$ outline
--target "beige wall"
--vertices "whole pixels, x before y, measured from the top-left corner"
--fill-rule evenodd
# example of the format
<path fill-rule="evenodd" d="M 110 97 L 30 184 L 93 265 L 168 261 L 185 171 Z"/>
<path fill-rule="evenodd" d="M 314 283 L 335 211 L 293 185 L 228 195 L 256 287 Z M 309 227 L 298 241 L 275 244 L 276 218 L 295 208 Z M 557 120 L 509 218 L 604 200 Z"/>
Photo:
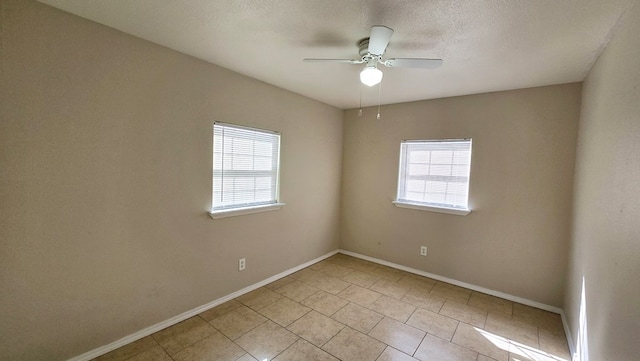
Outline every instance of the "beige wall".
<path fill-rule="evenodd" d="M 589 360 L 606 360 L 625 361 L 638 360 L 640 353 L 640 246 L 640 39 L 640 6 L 636 5 L 623 19 L 611 41 L 592 68 L 584 83 L 576 162 L 573 229 L 565 307 L 574 340 L 578 338 L 578 332 L 582 281 L 585 281 Z"/>
<path fill-rule="evenodd" d="M 575 144 L 580 104 L 580 83 L 382 106 L 382 121 L 375 120 L 375 109 L 365 109 L 363 117 L 357 117 L 357 109 L 345 112 L 344 139 L 341 244 L 342 248 L 450 278 L 558 307 L 562 305 L 565 268 L 571 216 L 571 198 Z M 396 197 L 400 142 L 404 139 L 437 139 L 442 138 L 473 138 L 473 146 L 469 202 L 473 212 L 467 216 L 461 216 L 398 208 L 391 203 Z M 427 258 L 419 255 L 420 245 L 428 246 Z"/>
<path fill-rule="evenodd" d="M 342 138 L 342 111 L 37 3 L 2 0 L 2 98 L 0 132 L 0 360 L 64 360 L 106 344 L 337 249 L 339 237 L 339 208 Z M 282 210 L 213 221 L 207 214 L 211 202 L 212 126 L 214 119 L 282 131 L 281 199 L 287 204 Z M 239 257 L 247 258 L 247 270 L 236 272 Z"/>

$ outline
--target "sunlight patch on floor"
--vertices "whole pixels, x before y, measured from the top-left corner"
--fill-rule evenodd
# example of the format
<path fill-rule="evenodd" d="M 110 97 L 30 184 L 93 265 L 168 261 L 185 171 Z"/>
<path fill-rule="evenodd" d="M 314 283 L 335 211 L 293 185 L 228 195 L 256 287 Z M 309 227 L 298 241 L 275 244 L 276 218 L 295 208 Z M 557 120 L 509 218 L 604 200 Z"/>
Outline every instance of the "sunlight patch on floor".
<path fill-rule="evenodd" d="M 570 361 L 564 358 L 554 355 L 541 350 L 509 339 L 486 331 L 475 327 L 473 328 L 498 348 L 510 353 L 511 357 L 510 361 Z"/>

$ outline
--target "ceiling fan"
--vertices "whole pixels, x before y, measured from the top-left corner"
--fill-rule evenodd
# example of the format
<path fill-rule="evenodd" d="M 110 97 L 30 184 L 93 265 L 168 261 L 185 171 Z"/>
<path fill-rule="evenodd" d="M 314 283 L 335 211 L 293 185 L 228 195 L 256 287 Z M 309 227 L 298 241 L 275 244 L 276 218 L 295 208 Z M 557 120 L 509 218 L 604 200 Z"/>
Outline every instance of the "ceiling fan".
<path fill-rule="evenodd" d="M 378 69 L 378 63 L 388 67 L 422 68 L 427 69 L 436 68 L 442 64 L 442 59 L 410 58 L 392 58 L 385 60 L 382 59 L 394 30 L 386 26 L 376 25 L 371 28 L 371 32 L 369 37 L 362 40 L 358 43 L 360 59 L 325 59 L 307 58 L 302 60 L 306 62 L 333 62 L 353 64 L 366 64 L 360 75 L 360 80 L 364 85 L 372 86 L 380 83 L 383 75 L 382 71 Z"/>

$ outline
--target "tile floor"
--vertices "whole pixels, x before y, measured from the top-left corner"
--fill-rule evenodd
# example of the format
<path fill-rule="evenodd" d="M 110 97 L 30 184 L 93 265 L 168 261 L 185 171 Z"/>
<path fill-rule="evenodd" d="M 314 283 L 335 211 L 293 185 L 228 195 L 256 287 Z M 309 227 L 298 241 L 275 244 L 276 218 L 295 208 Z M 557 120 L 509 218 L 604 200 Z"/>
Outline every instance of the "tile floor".
<path fill-rule="evenodd" d="M 248 361 L 341 360 L 352 361 L 570 361 L 566 339 L 559 315 L 341 254 L 337 254 L 300 271 L 100 357 L 95 360 L 162 361 L 213 360 Z"/>

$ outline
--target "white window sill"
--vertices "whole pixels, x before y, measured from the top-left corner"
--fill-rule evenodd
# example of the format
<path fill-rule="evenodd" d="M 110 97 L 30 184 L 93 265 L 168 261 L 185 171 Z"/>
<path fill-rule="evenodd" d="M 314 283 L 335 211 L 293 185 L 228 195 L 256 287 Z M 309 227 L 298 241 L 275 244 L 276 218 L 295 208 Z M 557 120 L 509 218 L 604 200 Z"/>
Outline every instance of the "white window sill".
<path fill-rule="evenodd" d="M 210 217 L 214 219 L 218 219 L 249 214 L 271 211 L 277 210 L 283 207 L 286 203 L 275 203 L 261 206 L 241 208 L 209 212 Z"/>
<path fill-rule="evenodd" d="M 441 213 L 458 215 L 465 216 L 472 212 L 470 209 L 448 208 L 443 207 L 429 206 L 425 205 L 408 203 L 397 201 L 393 201 L 393 203 L 396 207 L 412 209 Z"/>

